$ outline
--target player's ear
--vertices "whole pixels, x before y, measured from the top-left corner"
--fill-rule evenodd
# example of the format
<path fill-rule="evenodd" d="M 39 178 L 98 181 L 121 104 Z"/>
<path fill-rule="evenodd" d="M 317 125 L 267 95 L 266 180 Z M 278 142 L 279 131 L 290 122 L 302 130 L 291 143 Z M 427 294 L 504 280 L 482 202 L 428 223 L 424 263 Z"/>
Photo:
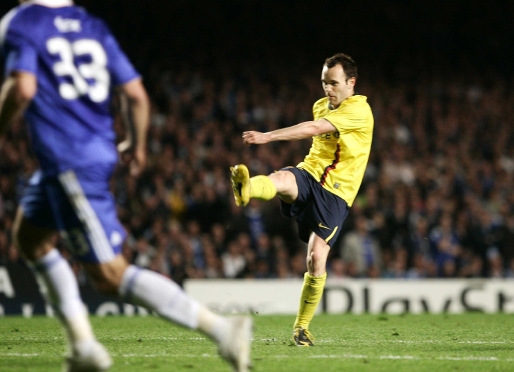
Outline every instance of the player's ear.
<path fill-rule="evenodd" d="M 356 78 L 354 77 L 347 79 L 347 85 L 348 85 L 352 87 L 354 87 L 356 83 Z"/>

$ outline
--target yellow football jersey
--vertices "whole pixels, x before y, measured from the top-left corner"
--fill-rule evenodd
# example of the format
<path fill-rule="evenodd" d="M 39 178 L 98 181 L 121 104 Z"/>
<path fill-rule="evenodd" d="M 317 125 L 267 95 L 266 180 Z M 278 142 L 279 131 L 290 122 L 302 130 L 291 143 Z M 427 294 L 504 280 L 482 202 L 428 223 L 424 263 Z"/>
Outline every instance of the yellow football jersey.
<path fill-rule="evenodd" d="M 307 171 L 326 189 L 342 198 L 351 206 L 356 196 L 362 181 L 370 153 L 374 121 L 371 109 L 367 101 L 367 97 L 360 95 L 354 95 L 343 101 L 337 109 L 330 110 L 328 98 L 323 98 L 317 101 L 313 107 L 314 120 L 326 119 L 336 128 L 335 132 L 315 136 L 309 153 L 297 167 Z"/>

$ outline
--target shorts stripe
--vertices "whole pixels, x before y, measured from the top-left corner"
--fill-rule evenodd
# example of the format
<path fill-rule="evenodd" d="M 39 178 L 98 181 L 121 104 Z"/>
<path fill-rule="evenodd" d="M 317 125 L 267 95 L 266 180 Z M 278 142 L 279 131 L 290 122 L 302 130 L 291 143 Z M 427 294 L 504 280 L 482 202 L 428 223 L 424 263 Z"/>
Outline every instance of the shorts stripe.
<path fill-rule="evenodd" d="M 59 175 L 59 179 L 78 217 L 85 229 L 89 238 L 92 247 L 95 254 L 100 262 L 108 262 L 115 258 L 111 245 L 99 220 L 93 208 L 87 199 L 79 182 L 74 172 L 70 170 Z"/>
<path fill-rule="evenodd" d="M 332 232 L 325 240 L 325 242 L 327 242 L 328 243 L 333 236 L 334 236 L 337 231 L 339 226 L 336 226 Z"/>

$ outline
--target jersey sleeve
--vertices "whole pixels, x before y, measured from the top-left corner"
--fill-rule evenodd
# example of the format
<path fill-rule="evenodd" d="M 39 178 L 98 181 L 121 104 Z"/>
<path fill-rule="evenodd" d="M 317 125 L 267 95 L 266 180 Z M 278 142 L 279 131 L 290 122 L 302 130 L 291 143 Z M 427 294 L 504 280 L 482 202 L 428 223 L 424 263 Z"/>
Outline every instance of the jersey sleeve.
<path fill-rule="evenodd" d="M 129 60 L 108 28 L 104 26 L 107 30 L 105 39 L 104 40 L 106 52 L 107 50 L 109 64 L 108 68 L 111 75 L 113 85 L 121 85 L 139 77 L 140 75 Z"/>
<path fill-rule="evenodd" d="M 313 104 L 312 113 L 313 111 L 313 119 L 316 120 L 320 119 L 322 115 L 322 109 L 324 104 L 328 104 L 325 102 L 325 99 L 321 98 Z"/>
<path fill-rule="evenodd" d="M 364 108 L 357 104 L 351 105 L 346 105 L 337 110 L 334 110 L 323 118 L 327 120 L 341 133 L 353 131 L 369 127 L 369 122 L 367 113 Z"/>
<path fill-rule="evenodd" d="M 27 33 L 22 32 L 19 28 L 23 28 L 15 19 L 6 26 L 2 48 L 5 60 L 5 67 L 4 69 L 6 77 L 14 71 L 22 71 L 37 74 L 38 62 L 38 58 L 37 49 Z"/>

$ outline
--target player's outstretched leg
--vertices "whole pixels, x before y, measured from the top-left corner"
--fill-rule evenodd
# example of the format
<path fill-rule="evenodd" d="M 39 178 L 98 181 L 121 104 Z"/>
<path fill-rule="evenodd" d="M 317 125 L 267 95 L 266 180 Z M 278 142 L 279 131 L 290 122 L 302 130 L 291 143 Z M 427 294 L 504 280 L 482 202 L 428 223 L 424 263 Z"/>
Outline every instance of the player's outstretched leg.
<path fill-rule="evenodd" d="M 156 312 L 164 318 L 189 328 L 200 330 L 216 342 L 220 355 L 231 364 L 236 372 L 247 372 L 250 367 L 250 358 L 252 330 L 252 320 L 249 316 L 225 317 L 214 313 L 191 298 L 175 283 L 169 279 L 157 273 L 130 265 L 124 271 L 119 291 L 122 298 L 137 305 L 141 305 Z"/>
<path fill-rule="evenodd" d="M 240 164 L 230 168 L 231 172 L 231 182 L 235 198 L 235 202 L 237 206 L 246 206 L 250 199 L 250 180 L 248 168 L 244 164 Z"/>

